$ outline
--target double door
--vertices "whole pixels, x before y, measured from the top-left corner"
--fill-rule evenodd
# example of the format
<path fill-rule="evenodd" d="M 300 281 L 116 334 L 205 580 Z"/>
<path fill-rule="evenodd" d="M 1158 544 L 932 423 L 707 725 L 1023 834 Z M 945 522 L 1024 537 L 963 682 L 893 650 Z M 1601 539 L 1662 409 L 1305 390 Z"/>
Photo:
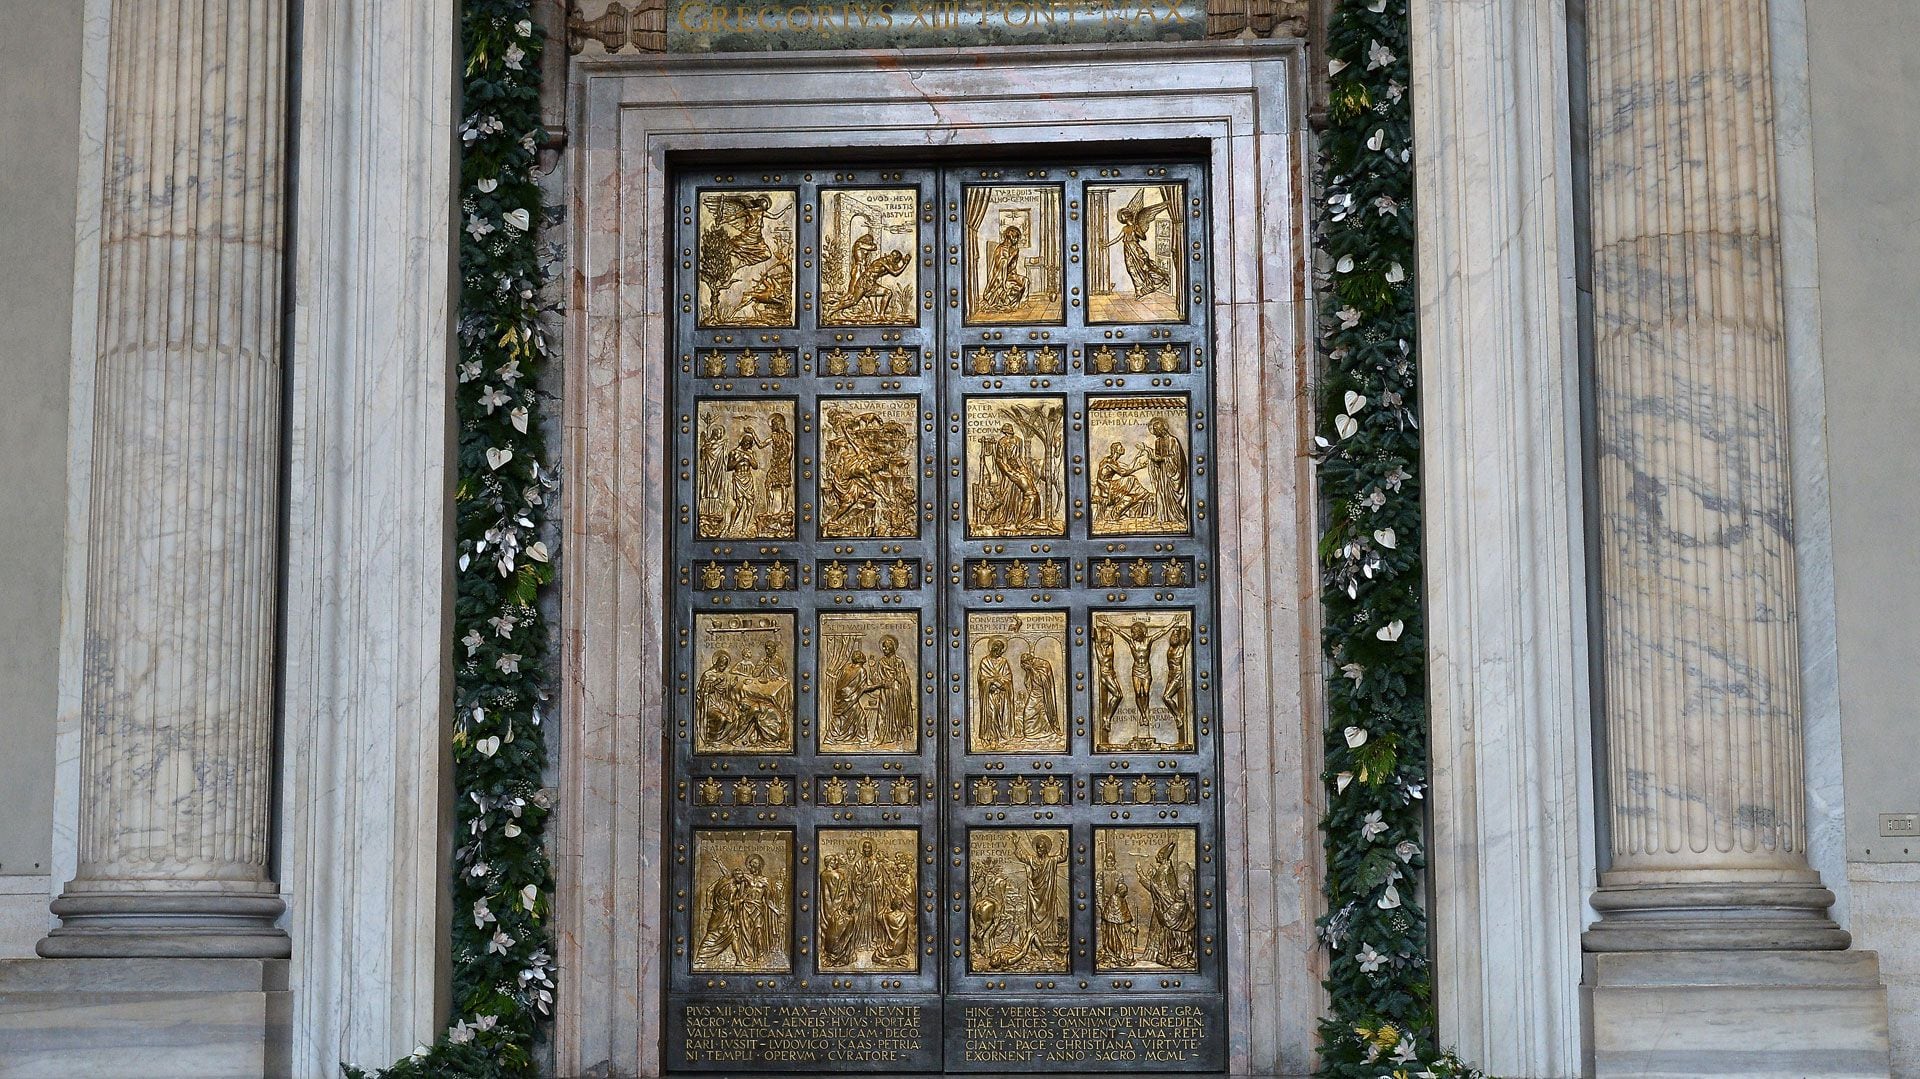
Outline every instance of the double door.
<path fill-rule="evenodd" d="M 1197 163 L 1168 161 L 947 167 L 729 166 L 680 174 L 673 209 L 673 488 L 668 706 L 667 1061 L 674 1070 L 855 1071 L 1216 1070 L 1224 1054 L 1215 564 L 1207 176 Z"/>

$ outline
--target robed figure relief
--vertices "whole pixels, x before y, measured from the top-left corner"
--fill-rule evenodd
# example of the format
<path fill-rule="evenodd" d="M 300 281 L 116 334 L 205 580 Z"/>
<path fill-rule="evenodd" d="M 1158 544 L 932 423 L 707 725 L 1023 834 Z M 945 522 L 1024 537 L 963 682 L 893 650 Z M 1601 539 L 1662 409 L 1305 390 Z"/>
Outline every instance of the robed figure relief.
<path fill-rule="evenodd" d="M 969 830 L 967 915 L 968 969 L 975 973 L 1061 973 L 1068 970 L 1070 929 L 1068 865 L 1068 833 L 1066 829 L 975 829 Z"/>
<path fill-rule="evenodd" d="M 1064 320 L 1061 191 L 1056 185 L 1009 186 L 973 185 L 965 189 L 964 249 L 967 290 L 966 321 L 970 324 L 1058 324 Z"/>
<path fill-rule="evenodd" d="M 1087 431 L 1088 457 L 1093 463 L 1090 491 L 1091 535 L 1185 534 L 1190 530 L 1191 472 L 1187 435 L 1190 419 L 1188 398 L 1182 395 L 1089 398 Z"/>
<path fill-rule="evenodd" d="M 973 397 L 965 401 L 967 530 L 973 536 L 1057 536 L 1065 534 L 1065 465 L 1064 402 L 1057 398 L 1005 398 Z"/>
<path fill-rule="evenodd" d="M 1196 833 L 1189 827 L 1095 828 L 1096 970 L 1102 972 L 1148 971 L 1197 972 Z"/>
<path fill-rule="evenodd" d="M 919 535 L 918 397 L 858 399 L 828 399 L 822 403 L 819 529 L 824 538 L 899 538 Z"/>
<path fill-rule="evenodd" d="M 831 326 L 912 326 L 918 321 L 916 244 L 919 195 L 916 188 L 887 189 L 828 189 L 822 193 L 821 284 L 820 323 Z"/>
<path fill-rule="evenodd" d="M 703 830 L 694 832 L 693 950 L 691 968 L 697 972 L 781 973 L 791 971 L 789 906 L 792 895 L 792 836 L 787 830 Z"/>
<path fill-rule="evenodd" d="M 1193 646 L 1193 619 L 1190 610 L 1093 611 L 1091 651 L 1095 670 L 1095 750 L 1124 752 L 1191 751 L 1194 745 L 1191 654 Z"/>
<path fill-rule="evenodd" d="M 818 972 L 824 973 L 913 972 L 919 968 L 918 927 L 918 831 L 909 829 L 823 829 L 818 832 Z"/>
<path fill-rule="evenodd" d="M 692 733 L 696 754 L 786 754 L 795 751 L 793 682 L 794 616 L 786 611 L 749 614 L 696 613 L 694 621 L 695 676 Z"/>
<path fill-rule="evenodd" d="M 696 271 L 698 294 L 698 324 L 705 327 L 789 327 L 795 325 L 795 196 L 791 190 L 702 191 L 699 196 Z"/>
<path fill-rule="evenodd" d="M 1086 190 L 1088 242 L 1088 321 L 1092 323 L 1145 323 L 1182 321 L 1184 219 L 1181 212 L 1183 186 L 1178 184 L 1089 185 Z"/>
<path fill-rule="evenodd" d="M 969 754 L 1066 752 L 1066 613 L 1053 611 L 986 612 L 969 611 L 966 620 L 968 670 L 967 705 Z"/>
<path fill-rule="evenodd" d="M 826 612 L 819 615 L 821 691 L 818 698 L 818 745 L 821 753 L 910 753 L 918 751 L 917 725 L 919 717 L 918 615 L 914 612 L 866 611 L 862 612 Z"/>
<path fill-rule="evenodd" d="M 703 399 L 697 403 L 695 486 L 698 516 L 697 535 L 702 539 L 785 539 L 794 537 L 795 450 L 793 401 L 782 399 Z"/>

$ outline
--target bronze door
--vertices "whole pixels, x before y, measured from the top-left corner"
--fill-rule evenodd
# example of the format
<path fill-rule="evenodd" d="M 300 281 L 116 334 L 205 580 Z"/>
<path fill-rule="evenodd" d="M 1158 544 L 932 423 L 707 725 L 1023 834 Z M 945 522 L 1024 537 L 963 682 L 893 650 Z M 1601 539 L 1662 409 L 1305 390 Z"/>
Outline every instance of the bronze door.
<path fill-rule="evenodd" d="M 1173 162 L 970 167 L 735 167 L 684 172 L 674 186 L 675 499 L 670 654 L 667 1062 L 678 1070 L 859 1071 L 1217 1070 L 1224 1065 L 1211 457 L 1212 365 L 1204 166 Z"/>

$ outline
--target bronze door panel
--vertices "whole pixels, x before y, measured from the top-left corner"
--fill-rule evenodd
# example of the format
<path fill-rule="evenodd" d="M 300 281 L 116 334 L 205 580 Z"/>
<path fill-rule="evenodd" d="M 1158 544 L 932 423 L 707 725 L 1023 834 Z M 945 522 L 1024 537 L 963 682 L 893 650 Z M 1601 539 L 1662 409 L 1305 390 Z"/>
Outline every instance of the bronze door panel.
<path fill-rule="evenodd" d="M 670 747 L 666 1060 L 671 1070 L 801 1072 L 1212 1071 L 1225 1066 L 1213 510 L 1211 485 L 1212 355 L 1204 166 L 1160 163 L 1000 167 L 781 167 L 687 171 L 675 181 L 673 448 L 668 724 Z"/>

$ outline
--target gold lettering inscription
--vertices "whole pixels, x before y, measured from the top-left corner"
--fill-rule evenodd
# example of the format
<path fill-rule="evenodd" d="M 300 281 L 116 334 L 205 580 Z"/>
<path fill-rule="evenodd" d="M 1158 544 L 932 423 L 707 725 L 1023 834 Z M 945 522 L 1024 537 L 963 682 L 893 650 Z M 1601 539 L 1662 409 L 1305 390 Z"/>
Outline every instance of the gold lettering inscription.
<path fill-rule="evenodd" d="M 963 1059 L 967 1063 L 1048 1062 L 1060 1063 L 1159 1064 L 1193 1061 L 1204 1058 L 1208 1032 L 1206 1009 L 1194 1004 L 1035 1006 L 969 1005 L 961 1008 L 964 1038 Z"/>
<path fill-rule="evenodd" d="M 904 1062 L 925 1048 L 918 1006 L 851 1004 L 758 1005 L 718 1002 L 687 1004 L 683 1018 L 683 1050 L 688 1063 L 792 1064 Z"/>

